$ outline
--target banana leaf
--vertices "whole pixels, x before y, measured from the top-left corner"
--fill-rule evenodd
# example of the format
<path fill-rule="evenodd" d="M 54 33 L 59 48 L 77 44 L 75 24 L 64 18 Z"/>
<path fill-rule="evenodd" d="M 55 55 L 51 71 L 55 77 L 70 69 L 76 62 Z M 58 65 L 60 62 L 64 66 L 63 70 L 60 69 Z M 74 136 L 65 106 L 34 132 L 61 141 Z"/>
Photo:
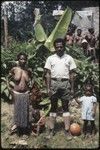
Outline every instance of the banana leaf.
<path fill-rule="evenodd" d="M 57 24 L 56 26 L 46 41 L 44 45 L 51 51 L 54 51 L 53 44 L 53 43 L 55 39 L 61 37 L 59 38 L 64 38 L 68 29 L 69 25 L 70 24 L 73 12 L 68 6 L 67 8 L 64 12 Z"/>
<path fill-rule="evenodd" d="M 49 104 L 47 109 L 43 110 L 45 115 L 46 116 L 47 116 L 51 108 L 51 104 Z"/>
<path fill-rule="evenodd" d="M 34 28 L 35 34 L 35 38 L 36 36 L 37 41 L 42 42 L 44 42 L 47 38 L 47 37 L 43 28 L 41 24 L 40 23 L 40 19 L 41 17 L 39 15 L 38 19 L 35 20 Z"/>

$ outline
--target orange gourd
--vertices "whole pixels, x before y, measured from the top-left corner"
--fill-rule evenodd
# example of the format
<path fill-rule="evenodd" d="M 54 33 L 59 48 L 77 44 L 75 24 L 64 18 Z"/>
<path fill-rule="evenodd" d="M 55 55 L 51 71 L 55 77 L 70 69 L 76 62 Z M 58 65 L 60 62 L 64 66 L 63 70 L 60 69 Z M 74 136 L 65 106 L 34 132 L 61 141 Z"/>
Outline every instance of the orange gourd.
<path fill-rule="evenodd" d="M 71 134 L 77 136 L 81 134 L 81 128 L 79 124 L 77 123 L 72 123 L 70 126 L 70 130 Z"/>

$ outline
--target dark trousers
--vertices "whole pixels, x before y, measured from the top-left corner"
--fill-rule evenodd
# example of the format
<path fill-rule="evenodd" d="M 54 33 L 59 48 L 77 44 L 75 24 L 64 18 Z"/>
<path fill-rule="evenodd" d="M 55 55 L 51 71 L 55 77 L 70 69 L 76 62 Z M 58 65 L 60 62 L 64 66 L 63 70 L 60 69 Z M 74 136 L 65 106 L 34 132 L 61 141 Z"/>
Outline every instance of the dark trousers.
<path fill-rule="evenodd" d="M 70 98 L 70 92 L 71 86 L 69 80 L 66 79 L 65 81 L 59 81 L 51 80 L 51 90 L 52 96 L 50 97 L 51 103 L 51 112 L 56 112 L 57 111 L 58 103 L 59 98 L 60 99 L 62 103 L 62 106 L 63 112 L 69 112 L 68 105 Z"/>
<path fill-rule="evenodd" d="M 58 99 L 53 100 L 55 99 L 51 99 L 51 110 L 49 111 L 54 112 L 56 112 L 58 107 Z M 62 104 L 62 108 L 64 112 L 69 112 L 69 110 L 68 105 L 69 101 L 63 100 L 61 100 Z"/>
<path fill-rule="evenodd" d="M 88 120 L 84 120 L 83 129 L 83 133 L 86 135 L 88 131 L 88 125 L 89 121 Z M 91 135 L 95 129 L 96 129 L 94 120 L 93 120 L 91 121 L 90 122 L 90 126 L 89 131 Z"/>

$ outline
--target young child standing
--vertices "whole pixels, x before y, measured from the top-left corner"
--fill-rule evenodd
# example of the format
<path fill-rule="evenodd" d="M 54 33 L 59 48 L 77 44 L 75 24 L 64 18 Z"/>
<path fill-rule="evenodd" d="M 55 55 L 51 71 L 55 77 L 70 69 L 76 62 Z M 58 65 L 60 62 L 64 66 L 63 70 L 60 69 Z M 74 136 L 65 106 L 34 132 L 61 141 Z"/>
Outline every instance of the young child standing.
<path fill-rule="evenodd" d="M 92 85 L 87 83 L 88 84 L 85 84 L 84 88 L 85 92 L 84 96 L 83 96 L 79 98 L 75 98 L 76 102 L 80 104 L 81 104 L 82 108 L 82 120 L 84 121 L 83 126 L 83 132 L 85 136 L 89 135 L 87 133 L 87 128 L 89 121 L 90 123 L 90 129 L 89 127 L 90 131 L 90 135 L 93 135 L 95 130 L 95 117 L 96 111 L 97 99 L 93 94 L 93 87 Z"/>

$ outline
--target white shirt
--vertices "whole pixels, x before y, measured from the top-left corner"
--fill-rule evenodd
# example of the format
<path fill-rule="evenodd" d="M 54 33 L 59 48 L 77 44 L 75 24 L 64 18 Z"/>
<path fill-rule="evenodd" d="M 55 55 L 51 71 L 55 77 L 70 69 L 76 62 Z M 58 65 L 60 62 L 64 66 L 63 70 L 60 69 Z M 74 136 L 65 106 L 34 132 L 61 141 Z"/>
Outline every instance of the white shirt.
<path fill-rule="evenodd" d="M 76 68 L 76 65 L 73 58 L 69 55 L 67 54 L 65 54 L 61 57 L 60 57 L 56 54 L 49 56 L 46 61 L 44 68 L 49 69 L 51 72 L 51 78 L 65 78 L 69 79 L 69 71 Z"/>
<path fill-rule="evenodd" d="M 93 103 L 97 102 L 97 98 L 94 96 L 83 96 L 80 98 L 80 102 L 82 102 L 82 119 L 85 120 L 94 120 L 93 115 L 92 117 L 93 107 Z"/>

